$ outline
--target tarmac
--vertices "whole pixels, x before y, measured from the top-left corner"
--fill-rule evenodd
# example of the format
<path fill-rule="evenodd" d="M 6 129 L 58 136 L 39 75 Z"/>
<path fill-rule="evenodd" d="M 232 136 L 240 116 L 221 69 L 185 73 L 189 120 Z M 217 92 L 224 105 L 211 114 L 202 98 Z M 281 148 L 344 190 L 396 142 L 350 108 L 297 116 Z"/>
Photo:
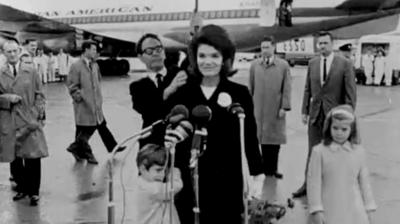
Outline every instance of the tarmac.
<path fill-rule="evenodd" d="M 109 193 L 108 174 L 108 162 L 110 157 L 96 132 L 90 142 L 96 157 L 100 162 L 97 166 L 84 163 L 76 163 L 73 157 L 65 150 L 73 140 L 75 131 L 72 104 L 65 86 L 61 83 L 46 84 L 47 104 L 47 119 L 45 131 L 50 153 L 50 157 L 42 159 L 42 172 L 41 199 L 37 207 L 30 207 L 28 198 L 17 202 L 12 201 L 13 192 L 9 180 L 9 165 L 5 163 L 0 164 L 0 224 L 98 224 L 109 223 L 107 209 Z M 374 223 L 385 224 L 398 224 L 400 219 L 400 149 L 400 86 L 387 87 L 357 86 L 358 99 L 356 111 L 359 118 L 362 142 L 367 151 L 367 157 L 373 191 L 379 209 L 373 215 Z M 287 114 L 287 127 L 288 143 L 282 146 L 279 163 L 279 170 L 285 177 L 281 180 L 266 178 L 264 185 L 263 198 L 275 203 L 284 204 L 294 191 L 302 184 L 307 153 L 307 127 L 301 123 L 300 107 L 302 100 L 306 70 L 306 67 L 295 67 L 291 69 L 292 77 L 292 111 Z M 129 92 L 129 83 L 144 74 L 133 73 L 124 77 L 103 77 L 102 88 L 104 101 L 103 108 L 108 125 L 117 140 L 121 141 L 138 132 L 141 126 L 141 117 L 133 110 Z M 134 155 L 137 146 L 129 142 L 128 149 L 118 154 L 112 160 L 114 167 L 113 187 L 115 212 L 114 223 L 133 223 L 131 216 L 133 207 L 129 202 L 135 173 Z M 287 210 L 286 215 L 276 223 L 289 224 L 307 224 L 307 213 L 306 198 L 295 199 L 295 208 Z M 243 84 L 247 84 L 248 69 L 241 69 L 232 79 Z M 216 199 L 216 203 L 224 204 Z"/>

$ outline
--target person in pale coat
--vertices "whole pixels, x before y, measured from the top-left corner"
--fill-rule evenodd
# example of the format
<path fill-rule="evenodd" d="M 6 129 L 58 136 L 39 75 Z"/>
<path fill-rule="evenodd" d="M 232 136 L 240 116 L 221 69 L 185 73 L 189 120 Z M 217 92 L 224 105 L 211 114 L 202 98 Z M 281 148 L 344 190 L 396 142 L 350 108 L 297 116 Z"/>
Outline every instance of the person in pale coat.
<path fill-rule="evenodd" d="M 36 70 L 33 65 L 28 65 L 19 61 L 19 54 L 20 48 L 18 42 L 11 40 L 5 43 L 3 47 L 8 63 L 0 69 L 0 92 L 14 94 L 20 97 L 20 102 L 13 107 L 14 115 L 14 125 L 16 133 L 14 168 L 15 174 L 14 178 L 17 184 L 17 193 L 12 200 L 19 200 L 27 196 L 30 196 L 30 204 L 33 206 L 37 205 L 39 200 L 39 193 L 41 177 L 41 158 L 48 156 L 48 149 L 43 130 L 45 114 L 45 97 L 42 88 L 41 82 Z"/>
<path fill-rule="evenodd" d="M 112 152 L 117 143 L 114 137 L 108 128 L 103 112 L 102 107 L 103 99 L 101 89 L 101 75 L 99 67 L 95 60 L 97 55 L 97 43 L 93 41 L 85 41 L 82 45 L 82 57 L 71 66 L 67 81 L 67 87 L 73 102 L 74 114 L 76 127 L 75 140 L 66 150 L 74 156 L 77 161 L 87 160 L 88 163 L 93 164 L 98 164 L 97 160 L 94 156 L 88 141 L 96 130 L 98 130 L 100 136 L 107 149 L 108 152 Z M 122 151 L 126 147 L 121 147 L 118 151 Z"/>
<path fill-rule="evenodd" d="M 45 55 L 43 49 L 41 49 L 41 48 L 37 50 L 38 52 L 37 56 L 33 59 L 36 63 L 38 72 L 40 77 L 41 77 L 42 83 L 46 84 L 49 81 L 48 72 L 49 59 L 47 55 Z"/>
<path fill-rule="evenodd" d="M 366 224 L 371 223 L 372 217 L 372 213 L 377 207 L 374 200 L 370 184 L 368 168 L 367 169 L 365 150 L 360 144 L 358 129 L 356 118 L 350 105 L 341 105 L 332 109 L 328 114 L 324 124 L 323 135 L 323 141 L 314 147 L 312 153 L 308 171 L 307 184 L 308 209 L 311 216 L 312 224 Z"/>
<path fill-rule="evenodd" d="M 134 202 L 135 210 L 133 211 L 134 217 L 134 223 L 139 224 L 152 224 L 167 223 L 179 224 L 180 222 L 177 211 L 174 204 L 172 202 L 172 197 L 182 189 L 183 185 L 180 172 L 178 168 L 174 168 L 172 178 L 169 171 L 168 164 L 170 164 L 168 152 L 164 146 L 153 144 L 148 144 L 141 148 L 136 158 L 136 163 L 139 170 L 139 177 L 136 183 L 134 193 Z M 171 186 L 171 180 L 173 183 L 173 190 Z"/>
<path fill-rule="evenodd" d="M 366 77 L 366 85 L 371 85 L 373 82 L 373 78 L 372 76 L 374 68 L 374 57 L 371 49 L 368 49 L 366 54 L 363 54 L 362 56 L 361 65 Z"/>
<path fill-rule="evenodd" d="M 291 95 L 291 80 L 289 64 L 284 60 L 274 55 L 275 47 L 275 43 L 273 37 L 264 37 L 261 46 L 262 57 L 254 61 L 251 65 L 250 69 L 249 84 L 250 92 L 253 97 L 255 118 L 257 123 L 257 132 L 259 141 L 261 146 L 264 163 L 264 171 L 267 176 L 273 176 L 280 179 L 284 176 L 278 172 L 278 161 L 280 145 L 286 143 L 286 112 L 291 109 L 291 105 L 290 101 Z"/>
<path fill-rule="evenodd" d="M 56 56 L 54 56 L 52 51 L 49 52 L 48 67 L 48 81 L 51 82 L 55 82 L 56 80 L 56 72 L 58 68 L 58 61 Z"/>
<path fill-rule="evenodd" d="M 65 51 L 61 48 L 57 56 L 58 72 L 59 77 L 61 81 L 65 80 L 67 78 L 69 71 L 71 63 L 72 64 L 70 56 L 67 54 L 63 52 Z"/>
<path fill-rule="evenodd" d="M 386 70 L 386 58 L 383 49 L 379 49 L 375 58 L 374 63 L 374 84 L 376 85 L 380 85 L 383 77 Z"/>

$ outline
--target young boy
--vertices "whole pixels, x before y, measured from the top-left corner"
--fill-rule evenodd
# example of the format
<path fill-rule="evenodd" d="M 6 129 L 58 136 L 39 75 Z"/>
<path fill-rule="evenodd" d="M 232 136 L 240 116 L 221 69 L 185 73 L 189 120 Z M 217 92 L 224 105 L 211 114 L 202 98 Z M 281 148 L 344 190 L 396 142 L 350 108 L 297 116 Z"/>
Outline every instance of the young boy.
<path fill-rule="evenodd" d="M 168 169 L 169 163 L 169 155 L 167 149 L 163 146 L 152 144 L 146 144 L 139 152 L 137 156 L 136 161 L 139 171 L 139 176 L 135 191 L 134 190 L 135 216 L 135 223 L 140 224 L 169 224 L 171 220 L 173 224 L 180 224 L 175 206 L 171 202 L 171 198 L 180 191 L 183 186 L 179 169 L 175 168 L 174 167 L 172 181 L 171 178 L 171 174 Z M 171 180 L 173 187 L 173 193 L 171 190 Z"/>

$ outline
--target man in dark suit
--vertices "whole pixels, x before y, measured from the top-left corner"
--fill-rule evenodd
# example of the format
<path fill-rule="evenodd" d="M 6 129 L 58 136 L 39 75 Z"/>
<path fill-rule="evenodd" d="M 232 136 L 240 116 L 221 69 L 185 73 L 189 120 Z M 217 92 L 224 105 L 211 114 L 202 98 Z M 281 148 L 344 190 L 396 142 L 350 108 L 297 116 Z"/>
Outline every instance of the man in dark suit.
<path fill-rule="evenodd" d="M 318 46 L 320 50 L 320 56 L 314 58 L 310 60 L 307 73 L 302 108 L 302 120 L 304 124 L 308 124 L 308 141 L 309 149 L 306 167 L 306 173 L 307 175 L 308 165 L 313 146 L 319 144 L 322 139 L 322 129 L 326 114 L 334 107 L 341 104 L 347 104 L 355 108 L 356 104 L 356 86 L 354 72 L 351 61 L 339 55 L 333 54 L 333 36 L 328 32 L 320 32 L 318 36 Z M 295 197 L 301 197 L 306 195 L 306 185 L 304 181 L 303 186 L 292 194 Z"/>
<path fill-rule="evenodd" d="M 130 93 L 132 98 L 133 108 L 135 110 L 142 116 L 143 122 L 142 126 L 147 127 L 157 120 L 164 119 L 167 113 L 166 109 L 165 100 L 169 98 L 177 89 L 186 83 L 187 76 L 185 72 L 179 72 L 179 67 L 174 67 L 166 68 L 164 63 L 166 58 L 164 48 L 158 36 L 154 34 L 149 33 L 140 38 L 137 44 L 137 53 L 139 58 L 146 66 L 148 73 L 145 77 L 131 83 L 130 86 Z M 141 140 L 141 146 L 148 142 L 164 143 L 164 136 L 158 136 L 154 134 L 150 137 Z"/>

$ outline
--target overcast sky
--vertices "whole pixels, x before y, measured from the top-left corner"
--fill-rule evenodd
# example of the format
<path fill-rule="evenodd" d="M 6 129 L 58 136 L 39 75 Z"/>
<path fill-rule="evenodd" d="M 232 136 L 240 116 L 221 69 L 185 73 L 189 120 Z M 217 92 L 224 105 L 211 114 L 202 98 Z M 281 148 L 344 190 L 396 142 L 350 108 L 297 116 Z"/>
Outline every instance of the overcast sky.
<path fill-rule="evenodd" d="M 158 7 L 165 8 L 169 8 L 174 5 L 177 6 L 177 0 L 0 0 L 0 3 L 4 4 L 23 10 L 30 12 L 39 12 L 55 10 L 85 9 L 94 8 L 108 7 L 129 6 L 138 5 L 138 6 L 150 3 L 156 3 Z M 320 7 L 336 5 L 344 1 L 345 0 L 294 0 L 294 7 L 298 6 L 299 7 Z M 211 8 L 206 5 L 221 5 L 221 7 L 225 5 L 229 2 L 230 5 L 235 4 L 239 4 L 242 2 L 254 2 L 260 0 L 199 0 L 199 7 L 200 9 L 204 7 Z M 180 2 L 185 2 L 188 8 L 192 8 L 191 5 L 194 5 L 195 0 L 182 0 Z M 161 7 L 161 4 L 165 4 L 165 7 Z M 278 2 L 281 0 L 276 0 L 274 1 Z"/>

